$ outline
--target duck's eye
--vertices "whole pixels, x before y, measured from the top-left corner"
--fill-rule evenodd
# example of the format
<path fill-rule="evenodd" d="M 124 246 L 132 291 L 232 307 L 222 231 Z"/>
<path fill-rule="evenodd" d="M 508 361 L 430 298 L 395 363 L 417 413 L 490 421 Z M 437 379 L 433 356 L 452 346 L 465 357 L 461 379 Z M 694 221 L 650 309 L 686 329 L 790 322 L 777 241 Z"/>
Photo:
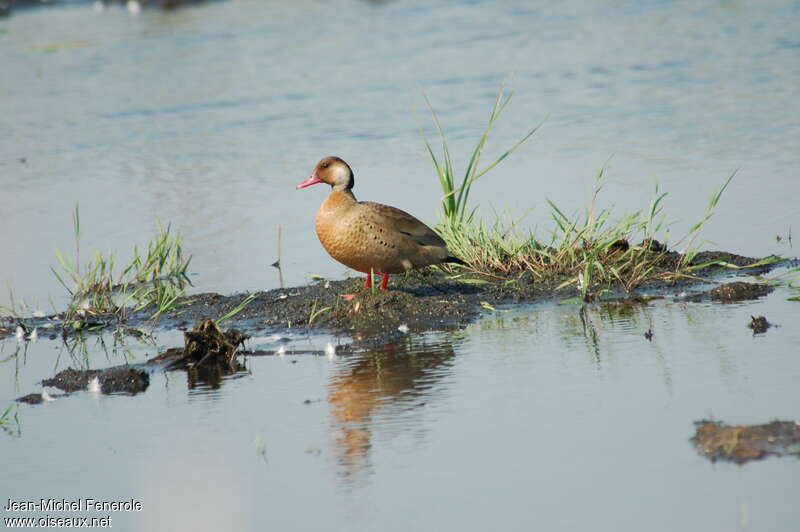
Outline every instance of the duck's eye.
<path fill-rule="evenodd" d="M 328 168 L 330 165 L 330 163 L 326 162 L 325 161 L 322 165 L 322 168 Z"/>

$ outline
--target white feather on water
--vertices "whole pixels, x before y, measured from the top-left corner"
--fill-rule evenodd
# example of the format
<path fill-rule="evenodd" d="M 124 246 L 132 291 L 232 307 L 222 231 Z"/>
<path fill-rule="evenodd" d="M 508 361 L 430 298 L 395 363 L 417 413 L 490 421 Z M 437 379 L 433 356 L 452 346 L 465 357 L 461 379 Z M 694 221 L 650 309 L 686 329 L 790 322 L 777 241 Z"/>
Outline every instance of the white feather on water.
<path fill-rule="evenodd" d="M 101 390 L 101 388 L 98 377 L 95 377 L 89 381 L 87 389 L 90 392 L 95 393 L 99 393 Z"/>

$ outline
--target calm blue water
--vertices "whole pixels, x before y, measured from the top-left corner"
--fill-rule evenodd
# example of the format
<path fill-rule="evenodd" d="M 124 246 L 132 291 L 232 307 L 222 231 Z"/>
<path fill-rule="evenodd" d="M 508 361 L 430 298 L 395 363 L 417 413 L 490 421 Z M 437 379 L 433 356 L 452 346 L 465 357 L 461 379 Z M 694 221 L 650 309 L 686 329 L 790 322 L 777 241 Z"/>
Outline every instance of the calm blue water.
<path fill-rule="evenodd" d="M 29 311 L 64 307 L 64 293 L 48 268 L 57 264 L 52 248 L 73 249 L 71 210 L 80 201 L 82 250 L 116 250 L 121 257 L 153 236 L 156 217 L 185 233 L 196 291 L 234 292 L 277 287 L 277 226 L 282 225 L 285 284 L 304 284 L 312 274 L 343 278 L 348 273 L 324 253 L 313 232 L 313 216 L 325 192 L 293 189 L 323 155 L 338 154 L 354 166 L 358 198 L 390 203 L 435 223 L 439 191 L 418 127 L 434 138 L 423 92 L 437 109 L 459 162 L 480 135 L 498 87 L 505 81 L 515 94 L 488 147 L 497 156 L 535 124 L 544 123 L 532 140 L 479 182 L 471 195 L 485 217 L 507 210 L 544 234 L 550 226 L 547 198 L 572 213 L 587 205 L 596 170 L 608 161 L 600 204 L 620 213 L 646 207 L 656 178 L 664 191 L 672 242 L 703 216 L 711 192 L 738 169 L 704 235 L 713 247 L 750 255 L 797 254 L 785 241 L 800 225 L 798 166 L 800 162 L 800 113 L 795 94 L 800 83 L 800 2 L 566 2 L 536 6 L 523 2 L 328 2 L 275 3 L 240 0 L 135 16 L 116 6 L 98 14 L 89 5 L 20 11 L 0 22 L 0 183 L 3 187 L 0 276 L 0 305 L 24 301 Z M 593 309 L 586 332 L 574 307 L 545 303 L 491 314 L 460 332 L 419 335 L 353 357 L 262 357 L 248 360 L 248 370 L 217 389 L 188 387 L 184 373 L 154 374 L 148 392 L 132 397 L 79 394 L 44 405 L 18 407 L 18 420 L 0 435 L 4 464 L 0 498 L 86 497 L 141 500 L 143 512 L 113 515 L 116 530 L 315 529 L 616 530 L 793 530 L 797 519 L 798 460 L 783 458 L 740 466 L 707 463 L 691 449 L 692 421 L 711 416 L 734 424 L 798 418 L 798 307 L 783 288 L 760 302 L 726 306 L 665 300 L 624 315 Z M 0 400 L 39 390 L 36 382 L 68 366 L 102 367 L 147 357 L 183 341 L 176 333 L 156 333 L 155 346 L 129 340 L 115 351 L 111 336 L 70 353 L 60 341 L 0 342 Z M 318 349 L 347 339 L 290 331 L 293 349 Z M 780 326 L 758 337 L 745 327 L 751 316 L 763 314 Z M 642 337 L 652 327 L 653 343 Z"/>
<path fill-rule="evenodd" d="M 48 269 L 56 263 L 52 248 L 73 249 L 71 209 L 80 200 L 84 247 L 124 254 L 153 235 L 157 216 L 183 231 L 202 289 L 225 292 L 278 286 L 277 274 L 268 267 L 277 257 L 277 224 L 283 225 L 287 284 L 305 283 L 311 274 L 342 277 L 346 270 L 323 254 L 311 227 L 323 190 L 294 190 L 323 155 L 338 153 L 354 167 L 359 198 L 393 203 L 432 223 L 436 221 L 438 185 L 419 133 L 419 124 L 434 138 L 422 93 L 427 93 L 438 111 L 462 168 L 485 123 L 499 84 L 507 81 L 516 95 L 489 145 L 489 155 L 501 153 L 535 124 L 545 123 L 528 144 L 477 184 L 472 196 L 486 216 L 507 210 L 544 234 L 551 226 L 547 197 L 567 212 L 581 211 L 589 200 L 595 172 L 610 158 L 600 204 L 621 213 L 647 207 L 655 177 L 667 193 L 666 210 L 675 242 L 704 214 L 709 195 L 736 169 L 740 170 L 704 234 L 716 246 L 746 254 L 789 253 L 774 238 L 800 226 L 796 197 L 800 114 L 794 95 L 800 83 L 799 10 L 797 2 L 609 3 L 590 9 L 578 1 L 532 8 L 526 3 L 451 3 L 440 6 L 407 2 L 270 3 L 237 0 L 168 12 L 146 11 L 137 17 L 118 7 L 97 14 L 89 6 L 20 12 L 0 23 L 4 73 L 0 86 L 3 137 L 14 140 L 0 145 L 0 178 L 5 188 L 1 303 L 8 302 L 8 286 L 34 306 L 48 306 L 50 296 L 61 302 L 63 291 Z"/>

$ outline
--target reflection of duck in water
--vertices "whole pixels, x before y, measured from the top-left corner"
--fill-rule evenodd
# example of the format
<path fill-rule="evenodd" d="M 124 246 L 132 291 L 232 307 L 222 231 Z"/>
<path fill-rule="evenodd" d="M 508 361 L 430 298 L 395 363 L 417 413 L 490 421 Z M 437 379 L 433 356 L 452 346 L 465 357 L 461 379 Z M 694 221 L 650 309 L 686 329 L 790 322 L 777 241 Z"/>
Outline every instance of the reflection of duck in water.
<path fill-rule="evenodd" d="M 335 374 L 329 386 L 328 400 L 332 406 L 333 428 L 338 430 L 336 450 L 346 475 L 351 475 L 367 467 L 367 454 L 372 444 L 372 426 L 379 422 L 374 418 L 382 409 L 395 404 L 401 404 L 410 410 L 421 405 L 416 399 L 428 397 L 436 382 L 441 378 L 454 355 L 452 345 L 448 342 L 433 344 L 416 343 L 408 337 L 355 356 L 348 361 L 347 365 Z"/>

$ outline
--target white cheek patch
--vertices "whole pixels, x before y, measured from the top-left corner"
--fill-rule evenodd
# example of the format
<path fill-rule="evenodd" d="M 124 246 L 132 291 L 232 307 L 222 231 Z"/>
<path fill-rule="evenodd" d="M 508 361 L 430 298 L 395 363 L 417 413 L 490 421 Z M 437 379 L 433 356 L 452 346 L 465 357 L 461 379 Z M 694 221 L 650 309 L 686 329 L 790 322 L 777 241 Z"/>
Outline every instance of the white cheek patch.
<path fill-rule="evenodd" d="M 413 265 L 410 260 L 406 259 L 402 259 L 401 264 L 405 270 L 409 270 L 413 268 Z"/>
<path fill-rule="evenodd" d="M 349 172 L 344 168 L 337 166 L 335 170 L 335 183 L 340 184 L 346 185 L 349 181 Z"/>

